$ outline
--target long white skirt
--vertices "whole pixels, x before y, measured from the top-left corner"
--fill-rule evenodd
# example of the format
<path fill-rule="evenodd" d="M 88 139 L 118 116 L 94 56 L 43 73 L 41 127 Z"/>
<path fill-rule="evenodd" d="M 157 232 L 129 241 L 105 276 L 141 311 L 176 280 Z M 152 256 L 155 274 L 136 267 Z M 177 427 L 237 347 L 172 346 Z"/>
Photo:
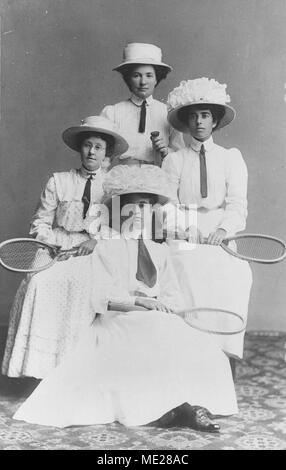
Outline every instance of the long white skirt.
<path fill-rule="evenodd" d="M 81 328 L 91 323 L 93 317 L 90 316 L 91 308 L 90 308 L 91 270 L 95 255 L 73 257 L 66 261 L 58 262 L 49 269 L 26 277 L 21 283 L 16 294 L 10 313 L 8 334 L 2 367 L 2 372 L 10 377 L 31 376 L 38 378 L 43 378 L 55 367 L 59 364 L 63 356 L 75 346 L 79 337 Z M 87 234 L 75 233 L 71 234 L 61 229 L 54 229 L 56 243 L 67 249 L 89 238 Z"/>
<path fill-rule="evenodd" d="M 14 415 L 14 419 L 45 425 L 63 427 L 74 425 L 102 424 L 117 421 L 127 426 L 143 425 L 157 419 L 168 411 L 185 402 L 206 407 L 212 414 L 229 415 L 237 412 L 237 402 L 228 359 L 215 342 L 212 336 L 192 329 L 180 317 L 156 311 L 143 312 L 137 311 L 119 315 L 112 312 L 97 317 L 94 327 L 87 329 L 76 350 L 65 359 L 38 387 Z"/>
<path fill-rule="evenodd" d="M 221 247 L 206 245 L 192 245 L 183 241 L 170 241 L 171 257 L 184 299 L 186 305 L 196 307 L 207 307 L 220 308 L 232 311 L 241 315 L 244 319 L 247 323 L 248 306 L 252 281 L 252 273 L 248 263 L 232 256 L 225 252 Z M 244 333 L 228 336 L 216 335 L 216 339 L 226 353 L 231 356 L 241 358 L 243 354 Z"/>

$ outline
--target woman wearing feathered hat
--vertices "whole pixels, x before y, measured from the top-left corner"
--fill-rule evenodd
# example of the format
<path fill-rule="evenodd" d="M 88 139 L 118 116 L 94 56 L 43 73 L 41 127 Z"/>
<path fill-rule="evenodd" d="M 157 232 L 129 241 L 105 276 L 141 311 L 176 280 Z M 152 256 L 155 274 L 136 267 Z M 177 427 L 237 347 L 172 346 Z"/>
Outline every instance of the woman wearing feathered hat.
<path fill-rule="evenodd" d="M 124 49 L 123 60 L 114 70 L 118 71 L 122 76 L 131 93 L 130 98 L 113 105 L 107 105 L 101 113 L 116 124 L 129 143 L 129 149 L 125 154 L 113 160 L 112 164 L 120 163 L 135 164 L 158 162 L 167 155 L 168 151 L 175 151 L 184 146 L 182 135 L 170 126 L 167 120 L 167 108 L 165 104 L 153 98 L 155 87 L 165 78 L 172 68 L 162 61 L 162 52 L 160 48 L 152 44 L 140 43 L 129 43 Z M 150 133 L 156 130 L 160 134 L 150 140 Z"/>
<path fill-rule="evenodd" d="M 210 414 L 227 415 L 237 412 L 236 398 L 228 360 L 211 336 L 188 327 L 183 319 L 171 313 L 173 309 L 182 308 L 181 294 L 170 262 L 168 247 L 145 238 L 145 228 L 151 213 L 146 210 L 146 205 L 167 202 L 171 196 L 169 180 L 165 172 L 156 166 L 144 165 L 140 167 L 119 165 L 110 170 L 104 183 L 105 191 L 104 201 L 109 206 L 119 197 L 121 204 L 121 237 L 117 239 L 99 240 L 96 251 L 101 264 L 96 264 L 92 274 L 94 286 L 87 294 L 93 298 L 91 303 L 96 318 L 83 335 L 78 346 L 39 386 L 15 414 L 15 419 L 46 425 L 62 427 L 76 425 L 106 424 L 117 421 L 126 426 L 133 426 L 150 424 L 160 426 L 186 426 L 207 432 L 217 432 L 220 426 L 211 419 Z M 123 305 L 129 302 L 129 310 L 119 314 L 114 308 L 114 303 Z"/>
<path fill-rule="evenodd" d="M 91 116 L 84 119 L 79 126 L 70 127 L 64 131 L 62 137 L 67 146 L 80 155 L 80 163 L 79 168 L 64 172 L 57 172 L 52 175 L 41 195 L 39 204 L 31 224 L 30 235 L 43 242 L 58 245 L 65 249 L 78 245 L 78 255 L 65 261 L 65 257 L 58 263 L 46 271 L 28 277 L 23 280 L 18 290 L 11 310 L 8 337 L 2 369 L 3 373 L 12 377 L 25 376 L 43 377 L 60 362 L 62 355 L 74 345 L 81 325 L 88 321 L 88 301 L 82 293 L 89 281 L 87 265 L 91 262 L 91 256 L 82 256 L 92 254 L 97 241 L 90 235 L 89 230 L 92 220 L 95 228 L 99 206 L 103 193 L 104 172 L 101 167 L 106 157 L 120 154 L 127 150 L 128 144 L 118 132 L 114 124 L 101 116 Z M 79 270 L 82 276 L 76 275 Z"/>
<path fill-rule="evenodd" d="M 206 301 L 213 307 L 231 310 L 241 314 L 246 318 L 252 277 L 248 263 L 231 257 L 218 247 L 223 239 L 245 229 L 247 214 L 247 167 L 239 150 L 235 148 L 227 149 L 214 143 L 213 133 L 230 123 L 235 117 L 235 111 L 229 103 L 231 98 L 226 93 L 226 86 L 206 77 L 184 81 L 168 95 L 168 120 L 174 128 L 190 135 L 190 144 L 187 148 L 168 155 L 163 163 L 163 168 L 171 175 L 177 190 L 178 201 L 187 207 L 196 206 L 197 215 L 197 227 L 190 227 L 188 235 L 190 240 L 199 244 L 195 250 L 178 253 L 175 258 L 177 271 L 183 288 L 187 295 L 190 290 L 196 306 L 206 305 Z M 241 358 L 243 353 L 243 334 L 220 339 L 225 351 L 231 356 Z M 200 245 L 206 237 L 208 245 Z"/>

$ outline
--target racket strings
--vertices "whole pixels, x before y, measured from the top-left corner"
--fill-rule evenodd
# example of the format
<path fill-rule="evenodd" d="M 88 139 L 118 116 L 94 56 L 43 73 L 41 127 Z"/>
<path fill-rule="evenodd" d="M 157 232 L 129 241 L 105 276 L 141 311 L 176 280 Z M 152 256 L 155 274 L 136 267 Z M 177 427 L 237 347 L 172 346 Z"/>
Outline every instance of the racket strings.
<path fill-rule="evenodd" d="M 245 256 L 250 258 L 268 260 L 275 260 L 280 258 L 284 255 L 285 251 L 285 247 L 283 243 L 278 240 L 271 239 L 260 237 L 252 237 L 248 237 L 238 238 L 235 241 L 236 246 L 236 250 L 239 255 Z"/>
<path fill-rule="evenodd" d="M 34 242 L 31 243 L 26 241 L 19 241 L 2 246 L 0 252 L 0 257 L 3 263 L 8 267 L 12 269 L 27 270 L 36 270 L 41 268 L 49 264 L 53 261 L 52 251 L 48 247 L 44 247 Z"/>

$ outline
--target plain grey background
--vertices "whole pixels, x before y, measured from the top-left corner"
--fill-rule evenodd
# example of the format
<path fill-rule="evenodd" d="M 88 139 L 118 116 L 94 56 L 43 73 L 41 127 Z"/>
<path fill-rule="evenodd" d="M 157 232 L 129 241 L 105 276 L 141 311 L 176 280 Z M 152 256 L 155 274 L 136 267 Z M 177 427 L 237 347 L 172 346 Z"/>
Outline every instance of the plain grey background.
<path fill-rule="evenodd" d="M 128 97 L 128 91 L 119 74 L 111 71 L 113 67 L 121 62 L 123 46 L 128 42 L 151 42 L 163 48 L 163 60 L 173 66 L 174 70 L 156 89 L 156 98 L 165 100 L 169 91 L 182 80 L 206 76 L 228 84 L 227 90 L 237 111 L 237 119 L 228 127 L 215 134 L 217 143 L 229 147 L 238 147 L 244 156 L 249 172 L 249 213 L 247 231 L 271 234 L 286 239 L 286 185 L 285 148 L 286 72 L 286 4 L 284 0 L 1 0 L 1 137 L 0 200 L 1 216 L 0 241 L 8 238 L 27 236 L 30 220 L 42 188 L 53 171 L 64 171 L 78 164 L 77 157 L 61 141 L 61 132 L 69 126 L 77 125 L 83 117 L 100 113 L 103 106 Z M 254 280 L 249 312 L 249 329 L 286 330 L 285 300 L 286 296 L 286 262 L 271 266 L 252 265 Z M 10 306 L 21 276 L 0 269 L 0 323 L 7 323 Z"/>

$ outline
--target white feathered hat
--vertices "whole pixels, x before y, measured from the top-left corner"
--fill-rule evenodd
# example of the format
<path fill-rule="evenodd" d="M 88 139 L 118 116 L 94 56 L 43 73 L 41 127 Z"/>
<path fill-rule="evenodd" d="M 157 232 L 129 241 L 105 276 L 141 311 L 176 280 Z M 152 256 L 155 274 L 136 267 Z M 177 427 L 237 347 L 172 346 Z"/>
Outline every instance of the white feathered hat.
<path fill-rule="evenodd" d="M 107 174 L 103 186 L 104 193 L 103 202 L 104 204 L 109 205 L 112 199 L 117 196 L 135 193 L 143 193 L 158 196 L 158 201 L 163 204 L 176 197 L 173 187 L 167 173 L 157 166 L 147 164 L 140 167 L 136 166 L 122 165 L 118 165 L 112 168 Z"/>
<path fill-rule="evenodd" d="M 181 81 L 180 85 L 169 93 L 167 102 L 168 110 L 168 121 L 173 127 L 181 132 L 188 132 L 188 123 L 180 118 L 180 111 L 184 108 L 200 105 L 214 105 L 222 109 L 223 115 L 216 127 L 216 130 L 225 126 L 231 122 L 235 117 L 236 113 L 233 107 L 228 104 L 231 100 L 229 95 L 226 94 L 226 84 L 221 84 L 215 80 L 204 77 L 192 80 Z"/>

